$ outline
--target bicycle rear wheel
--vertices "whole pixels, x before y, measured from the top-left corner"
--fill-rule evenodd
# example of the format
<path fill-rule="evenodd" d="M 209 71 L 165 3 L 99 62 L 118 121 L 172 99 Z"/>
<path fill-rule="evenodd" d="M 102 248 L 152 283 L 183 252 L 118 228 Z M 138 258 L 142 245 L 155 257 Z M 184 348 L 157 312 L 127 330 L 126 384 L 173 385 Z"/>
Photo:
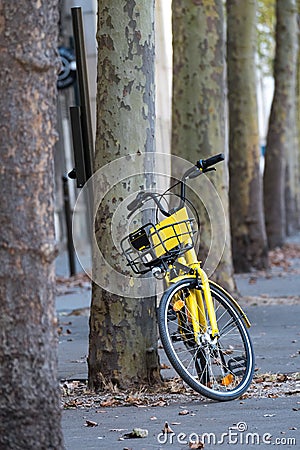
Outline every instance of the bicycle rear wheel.
<path fill-rule="evenodd" d="M 199 334 L 197 340 L 195 339 L 191 321 L 192 314 L 189 310 L 187 299 L 195 289 L 201 289 L 201 285 L 196 286 L 196 279 L 188 277 L 179 281 L 167 289 L 161 300 L 158 312 L 158 323 L 162 344 L 170 362 L 182 379 L 193 389 L 206 397 L 220 401 L 232 400 L 241 396 L 248 388 L 252 380 L 254 371 L 254 356 L 253 347 L 246 327 L 239 311 L 236 310 L 225 293 L 220 290 L 214 285 L 210 284 L 212 298 L 216 314 L 219 333 L 218 338 L 213 338 L 210 333 L 209 319 L 204 301 L 204 311 L 207 323 L 207 329 Z M 173 307 L 180 299 L 180 309 Z"/>

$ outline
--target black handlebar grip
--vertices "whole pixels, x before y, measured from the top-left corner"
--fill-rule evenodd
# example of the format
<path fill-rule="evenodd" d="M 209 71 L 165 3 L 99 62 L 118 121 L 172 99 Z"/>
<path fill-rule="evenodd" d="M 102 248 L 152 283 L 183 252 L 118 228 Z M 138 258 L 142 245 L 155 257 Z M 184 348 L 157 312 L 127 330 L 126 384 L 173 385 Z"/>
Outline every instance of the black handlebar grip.
<path fill-rule="evenodd" d="M 212 166 L 224 160 L 225 158 L 223 153 L 219 153 L 221 154 L 218 154 L 206 159 L 207 160 L 200 160 L 197 162 L 197 166 L 198 168 L 202 168 L 204 170 L 211 166 Z"/>

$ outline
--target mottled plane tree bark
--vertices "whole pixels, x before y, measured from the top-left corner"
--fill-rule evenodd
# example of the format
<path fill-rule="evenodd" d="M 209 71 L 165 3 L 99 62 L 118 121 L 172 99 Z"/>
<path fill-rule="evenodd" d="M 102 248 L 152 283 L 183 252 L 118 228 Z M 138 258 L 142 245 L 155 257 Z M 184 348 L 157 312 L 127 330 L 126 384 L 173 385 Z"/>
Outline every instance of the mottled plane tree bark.
<path fill-rule="evenodd" d="M 57 342 L 55 304 L 54 300 L 55 284 L 54 260 L 55 254 L 53 187 L 54 183 L 53 164 L 53 150 L 56 139 L 55 125 L 56 111 L 56 82 L 59 65 L 57 53 L 58 9 L 57 0 L 37 1 L 21 0 L 17 2 L 3 0 L 0 5 L 0 63 L 1 67 L 0 88 L 1 93 L 0 108 L 0 221 L 1 225 L 0 246 L 0 448 L 7 450 L 63 449 L 60 416 L 59 391 L 57 380 Z"/>
<path fill-rule="evenodd" d="M 261 269 L 268 266 L 267 250 L 267 244 L 264 220 L 262 182 L 260 170 L 260 155 L 257 100 L 256 95 L 256 66 L 255 62 L 256 40 L 256 2 L 252 0 L 246 0 L 242 2 L 235 0 L 227 0 L 227 53 L 228 75 L 229 127 L 229 153 L 230 217 L 234 268 L 238 272 L 246 272 L 254 268 Z"/>
<path fill-rule="evenodd" d="M 293 228 L 292 223 L 295 219 L 292 212 L 295 208 L 294 190 L 295 164 L 295 157 L 297 150 L 295 146 L 295 107 L 296 91 L 295 87 L 296 77 L 297 36 L 296 9 L 295 0 L 278 0 L 276 4 L 276 51 L 274 65 L 275 88 L 269 122 L 266 150 L 264 178 L 264 202 L 266 226 L 269 247 L 273 248 L 284 243 L 287 229 Z"/>
<path fill-rule="evenodd" d="M 173 0 L 172 6 L 173 26 L 173 89 L 172 112 L 172 153 L 194 163 L 200 159 L 204 159 L 217 153 L 226 152 L 226 143 L 225 120 L 226 114 L 225 91 L 225 47 L 223 2 L 219 0 L 206 1 L 202 0 Z M 208 175 L 220 196 L 227 221 L 225 226 L 221 225 L 223 211 L 219 218 L 219 232 L 214 235 L 216 248 L 222 248 L 225 239 L 225 248 L 213 277 L 230 290 L 234 290 L 234 286 L 229 227 L 228 200 L 228 182 L 227 163 L 217 165 L 217 171 L 213 174 Z M 200 214 L 201 228 L 201 238 L 200 257 L 205 261 L 211 242 L 211 228 L 210 220 L 205 210 L 205 199 L 209 197 L 209 193 L 205 192 L 205 185 L 200 178 L 193 181 L 203 185 L 203 194 L 200 199 L 192 198 Z M 218 220 L 218 209 L 214 218 Z"/>
<path fill-rule="evenodd" d="M 290 39 L 289 52 L 286 56 L 289 61 L 289 67 L 286 76 L 290 81 L 290 94 L 291 101 L 290 105 L 288 123 L 288 131 L 289 135 L 288 140 L 288 152 L 286 155 L 286 178 L 285 187 L 286 221 L 286 234 L 291 235 L 299 228 L 300 222 L 299 188 L 299 143 L 297 115 L 298 114 L 297 103 L 297 93 L 298 51 L 299 39 L 298 16 L 297 0 L 282 4 L 279 1 L 276 8 L 277 16 L 283 16 L 280 20 L 281 23 L 288 21 L 289 36 L 284 39 Z M 278 37 L 278 39 L 282 39 L 282 36 Z"/>
<path fill-rule="evenodd" d="M 111 238 L 113 223 L 113 216 L 126 197 L 138 190 L 140 186 L 147 187 L 145 177 L 141 175 L 130 178 L 126 175 L 135 163 L 137 175 L 140 171 L 138 160 L 141 153 L 154 151 L 154 128 L 155 116 L 154 99 L 155 95 L 154 82 L 154 0 L 128 0 L 121 2 L 117 0 L 99 0 L 98 5 L 98 65 L 97 118 L 95 171 L 113 161 L 134 153 L 135 157 L 128 156 L 116 178 L 120 183 L 112 187 L 101 203 L 96 220 L 96 236 L 98 244 L 108 263 L 121 272 L 125 270 L 122 266 L 120 255 Z M 123 297 L 105 290 L 94 282 L 92 292 L 88 364 L 89 368 L 89 385 L 96 390 L 103 388 L 106 382 L 110 382 L 122 388 L 133 386 L 160 380 L 157 350 L 156 305 L 154 297 L 138 298 Z M 97 271 L 102 271 L 102 276 L 105 269 L 94 257 L 93 270 L 93 278 L 97 278 Z M 108 270 L 107 277 L 112 276 Z"/>
<path fill-rule="evenodd" d="M 297 143 L 296 156 L 298 163 L 298 180 L 296 184 L 297 194 L 297 201 L 296 201 L 298 213 L 298 221 L 297 225 L 300 229 L 300 0 L 297 0 L 297 14 L 298 36 L 298 42 L 297 63 L 296 67 L 297 72 L 296 77 L 296 97 L 297 101 L 296 108 L 296 122 L 298 142 Z"/>

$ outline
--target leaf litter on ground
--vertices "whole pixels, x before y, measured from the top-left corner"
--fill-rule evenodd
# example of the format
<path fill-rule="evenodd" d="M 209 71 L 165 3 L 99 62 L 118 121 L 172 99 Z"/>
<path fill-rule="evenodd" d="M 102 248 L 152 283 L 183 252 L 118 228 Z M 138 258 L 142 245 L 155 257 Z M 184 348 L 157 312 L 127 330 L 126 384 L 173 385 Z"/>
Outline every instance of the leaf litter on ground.
<path fill-rule="evenodd" d="M 286 243 L 282 247 L 278 247 L 273 250 L 269 251 L 269 259 L 270 265 L 274 267 L 274 266 L 284 268 L 282 269 L 289 270 L 293 264 L 289 261 L 291 260 L 300 258 L 300 245 L 293 243 Z"/>
<path fill-rule="evenodd" d="M 94 406 L 103 408 L 123 405 L 141 407 L 145 406 L 162 407 L 173 402 L 203 399 L 209 401 L 185 385 L 180 378 L 176 377 L 165 381 L 163 385 L 155 388 L 146 388 L 128 393 L 119 391 L 111 386 L 98 395 L 87 388 L 87 383 L 78 381 L 65 382 L 61 383 L 62 401 L 64 408 L 85 408 Z M 274 398 L 300 394 L 300 372 L 289 374 L 261 374 L 257 373 L 248 391 L 240 399 L 267 397 Z M 291 260 L 300 258 L 300 244 L 287 244 L 268 253 L 271 268 L 279 269 L 288 272 L 300 270 L 294 269 Z M 57 288 L 63 295 L 63 291 L 77 287 L 90 289 L 90 279 L 84 272 L 69 278 L 57 277 Z M 240 303 L 253 304 L 271 304 L 276 303 L 295 304 L 300 302 L 300 297 L 292 296 L 274 299 L 267 296 L 259 297 L 243 297 Z M 258 271 L 257 275 L 273 276 L 267 271 Z M 255 275 L 251 279 L 255 280 Z"/>
<path fill-rule="evenodd" d="M 61 383 L 62 404 L 65 409 L 98 408 L 106 408 L 119 406 L 152 407 L 163 407 L 172 403 L 184 402 L 188 401 L 191 402 L 200 400 L 208 402 L 211 401 L 203 397 L 184 384 L 180 378 L 177 377 L 166 381 L 161 386 L 150 388 L 143 388 L 137 391 L 126 392 L 116 389 L 107 389 L 101 393 L 96 393 L 88 389 L 87 383 L 82 381 L 70 381 Z M 253 381 L 248 391 L 239 398 L 243 400 L 254 398 L 274 398 L 300 395 L 300 372 L 287 374 L 281 373 L 274 374 L 272 373 L 256 373 Z M 184 415 L 190 412 L 185 409 L 179 411 L 178 415 Z"/>
<path fill-rule="evenodd" d="M 88 290 L 92 289 L 91 288 L 91 280 L 89 276 L 84 272 L 81 272 L 77 274 L 70 277 L 56 276 L 56 287 L 57 295 L 63 295 L 67 294 L 72 293 L 75 288 L 80 288 Z"/>

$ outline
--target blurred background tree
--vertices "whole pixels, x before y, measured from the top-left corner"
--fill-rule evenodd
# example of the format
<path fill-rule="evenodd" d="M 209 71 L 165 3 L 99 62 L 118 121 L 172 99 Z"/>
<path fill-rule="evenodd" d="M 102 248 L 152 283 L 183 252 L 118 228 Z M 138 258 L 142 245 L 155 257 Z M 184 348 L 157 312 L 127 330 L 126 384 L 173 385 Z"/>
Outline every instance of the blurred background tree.
<path fill-rule="evenodd" d="M 227 153 L 226 142 L 225 51 L 224 18 L 223 0 L 217 0 L 213 2 L 191 2 L 187 0 L 172 0 L 173 36 L 173 85 L 172 108 L 172 154 L 179 156 L 193 163 L 200 159 L 209 157 L 217 153 Z M 214 274 L 215 279 L 230 290 L 234 290 L 233 272 L 230 239 L 228 207 L 228 179 L 227 162 L 218 165 L 215 173 L 208 175 L 220 197 L 223 205 L 226 223 L 223 216 L 215 217 L 219 226 L 218 232 L 213 236 L 215 247 L 223 250 L 224 238 L 225 245 L 221 260 L 216 262 L 217 269 Z M 205 261 L 211 245 L 211 219 L 207 214 L 205 201 L 210 198 L 205 190 L 207 185 L 200 178 L 192 182 L 200 183 L 203 188 L 201 201 L 190 194 L 193 202 L 198 210 L 200 218 L 201 230 L 200 258 Z M 214 258 L 218 258 L 217 253 Z"/>
<path fill-rule="evenodd" d="M 286 235 L 299 227 L 299 198 L 297 192 L 299 188 L 299 145 L 296 114 L 296 102 L 297 96 L 296 92 L 298 44 L 297 6 L 295 0 L 276 0 L 276 51 L 274 65 L 275 88 L 268 130 L 265 160 L 264 183 L 264 205 L 269 248 L 273 248 L 284 243 Z"/>
<path fill-rule="evenodd" d="M 233 0 L 227 0 L 227 49 L 228 83 L 229 123 L 229 172 L 230 218 L 234 267 L 237 272 L 247 272 L 253 268 L 262 269 L 268 266 L 266 236 L 263 211 L 262 177 L 260 171 L 260 149 L 258 119 L 257 92 L 257 82 L 255 57 L 256 51 L 256 3 L 251 0 L 240 2 Z"/>
<path fill-rule="evenodd" d="M 263 76 L 268 76 L 273 75 L 273 63 L 275 52 L 275 6 L 276 0 L 257 0 L 257 9 L 256 13 L 257 19 L 256 25 L 257 29 L 257 46 L 258 68 Z"/>

